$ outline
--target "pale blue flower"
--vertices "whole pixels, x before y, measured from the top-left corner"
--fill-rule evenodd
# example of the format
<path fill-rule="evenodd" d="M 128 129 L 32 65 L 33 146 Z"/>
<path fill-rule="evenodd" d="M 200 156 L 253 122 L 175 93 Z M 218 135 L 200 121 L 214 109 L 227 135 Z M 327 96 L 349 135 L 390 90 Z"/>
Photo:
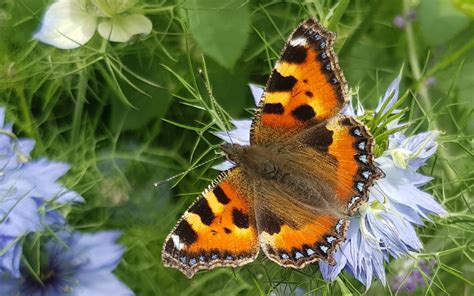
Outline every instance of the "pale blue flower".
<path fill-rule="evenodd" d="M 357 96 L 356 102 L 356 106 L 354 106 L 353 100 L 353 96 L 350 96 L 349 102 L 346 106 L 345 105 L 341 111 L 341 114 L 346 115 L 357 117 L 361 117 L 361 116 L 365 115 L 365 109 L 361 103 L 358 97 Z"/>
<path fill-rule="evenodd" d="M 434 154 L 437 148 L 436 138 L 441 134 L 437 131 L 429 131 L 409 137 L 400 132 L 390 135 L 389 140 L 389 147 L 384 153 L 384 155 L 391 155 L 392 158 L 397 166 L 403 168 L 409 167 L 414 170 L 416 170 L 420 167 L 425 164 L 426 160 Z"/>
<path fill-rule="evenodd" d="M 43 227 L 45 219 L 59 219 L 50 213 L 43 217 L 38 210 L 44 203 L 54 201 L 60 204 L 84 201 L 77 193 L 68 190 L 58 182 L 59 178 L 65 174 L 69 168 L 66 164 L 48 161 L 47 159 L 31 160 L 29 155 L 34 146 L 34 141 L 29 139 L 17 139 L 13 133 L 11 124 L 4 124 L 5 109 L 0 108 L 0 271 L 8 271 L 15 276 L 19 276 L 18 266 L 22 249 L 18 244 L 21 237 L 29 233 L 40 231 Z"/>
<path fill-rule="evenodd" d="M 63 49 L 69 49 L 76 48 L 88 42 L 93 36 L 96 30 L 105 39 L 115 42 L 128 42 L 132 36 L 139 34 L 146 35 L 150 34 L 152 27 L 151 21 L 143 15 L 131 12 L 131 9 L 137 4 L 138 0 L 56 0 L 47 10 L 43 18 L 41 27 L 37 33 L 33 37 L 44 43 Z"/>
<path fill-rule="evenodd" d="M 120 237 L 120 232 L 106 231 L 88 234 L 77 232 L 63 232 L 57 233 L 59 241 L 55 238 L 50 238 L 45 245 L 43 255 L 45 260 L 39 276 L 42 282 L 38 282 L 37 278 L 31 275 L 30 270 L 22 269 L 22 278 L 16 279 L 6 273 L 0 274 L 0 286 L 2 290 L 2 295 L 60 296 L 61 295 L 75 296 L 84 295 L 92 296 L 97 295 L 115 295 L 120 296 L 133 295 L 132 291 L 111 273 L 119 263 L 125 249 L 115 242 Z"/>
<path fill-rule="evenodd" d="M 446 211 L 432 198 L 434 197 L 418 188 L 432 179 L 415 172 L 418 167 L 424 164 L 427 159 L 435 153 L 436 145 L 431 142 L 434 141 L 436 132 L 419 134 L 409 138 L 399 136 L 391 138 L 389 146 L 395 149 L 401 145 L 399 139 L 407 140 L 402 146 L 409 152 L 414 168 L 407 166 L 403 168 L 396 165 L 390 156 L 383 156 L 376 159 L 377 166 L 386 174 L 385 178 L 379 179 L 369 193 L 369 202 L 361 207 L 358 211 L 359 215 L 352 218 L 346 241 L 340 246 L 335 255 L 336 265 L 332 266 L 320 261 L 321 272 L 324 278 L 332 282 L 342 270 L 346 270 L 353 274 L 355 278 L 362 282 L 368 290 L 374 276 L 384 284 L 386 283 L 383 262 L 388 260 L 390 256 L 397 257 L 421 250 L 422 245 L 417 236 L 413 225 L 423 225 L 422 218 L 428 218 L 429 214 L 445 215 Z"/>
<path fill-rule="evenodd" d="M 434 200 L 433 196 L 419 189 L 419 187 L 429 182 L 432 178 L 417 173 L 410 169 L 404 169 L 397 167 L 391 159 L 387 157 L 380 157 L 375 160 L 386 175 L 386 177 L 377 181 L 377 185 L 370 193 L 371 197 L 381 202 L 389 200 L 391 204 L 404 219 L 414 224 L 423 225 L 422 218 L 428 218 L 429 214 L 445 215 L 446 211 Z"/>
<path fill-rule="evenodd" d="M 332 266 L 324 262 L 319 263 L 323 277 L 328 281 L 332 281 L 344 270 L 350 273 L 368 288 L 375 277 L 385 285 L 386 281 L 384 263 L 389 261 L 390 257 L 398 257 L 422 250 L 422 244 L 416 234 L 414 225 L 423 225 L 423 219 L 429 219 L 429 214 L 445 215 L 446 211 L 434 200 L 433 196 L 419 189 L 432 179 L 415 172 L 436 152 L 437 146 L 436 139 L 440 132 L 434 131 L 419 134 L 409 137 L 400 132 L 389 136 L 389 147 L 382 155 L 376 159 L 377 166 L 386 174 L 385 178 L 379 179 L 369 193 L 369 201 L 358 210 L 358 214 L 352 218 L 346 237 L 346 241 L 338 247 L 334 255 L 336 264 Z M 223 131 L 215 134 L 228 143 L 249 144 L 249 136 L 251 122 L 247 120 L 233 121 L 235 129 L 227 133 Z M 374 112 L 378 118 L 383 118 L 399 98 L 399 87 L 401 79 L 401 73 L 397 78 L 391 83 Z M 352 102 L 342 110 L 343 114 L 354 116 L 361 116 L 365 114 L 365 110 L 358 100 L 355 108 Z M 257 104 L 262 91 L 251 85 L 251 89 Z M 389 130 L 402 125 L 396 120 L 386 126 Z M 234 165 L 229 162 L 225 162 L 218 167 L 227 169 Z M 400 110 L 395 109 L 390 113 L 397 114 Z"/>

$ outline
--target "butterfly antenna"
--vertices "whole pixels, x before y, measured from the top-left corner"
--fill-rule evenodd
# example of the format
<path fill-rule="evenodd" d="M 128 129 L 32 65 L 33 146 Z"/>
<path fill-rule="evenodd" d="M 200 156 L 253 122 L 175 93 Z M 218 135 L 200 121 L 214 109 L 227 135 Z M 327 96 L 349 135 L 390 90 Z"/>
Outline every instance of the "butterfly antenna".
<path fill-rule="evenodd" d="M 200 167 L 216 160 L 224 156 L 223 154 L 217 154 L 219 155 L 215 157 L 202 163 L 192 166 L 186 170 L 180 173 L 170 177 L 163 180 L 158 181 L 154 183 L 154 186 L 158 188 L 159 187 L 164 184 L 179 177 L 183 176 L 187 174 L 192 170 Z M 176 182 L 172 187 L 176 186 L 177 184 Z"/>
<path fill-rule="evenodd" d="M 200 69 L 198 71 L 199 75 L 201 78 L 205 87 L 211 102 L 212 108 L 215 112 L 219 121 L 221 124 L 221 126 L 227 135 L 231 144 L 233 145 L 234 144 L 229 132 L 229 127 L 226 123 L 228 122 L 224 120 L 224 117 L 222 113 L 221 115 L 222 109 L 215 98 L 213 94 L 212 89 L 210 85 L 209 80 L 206 69 L 206 65 L 204 59 L 203 60 L 204 70 Z"/>

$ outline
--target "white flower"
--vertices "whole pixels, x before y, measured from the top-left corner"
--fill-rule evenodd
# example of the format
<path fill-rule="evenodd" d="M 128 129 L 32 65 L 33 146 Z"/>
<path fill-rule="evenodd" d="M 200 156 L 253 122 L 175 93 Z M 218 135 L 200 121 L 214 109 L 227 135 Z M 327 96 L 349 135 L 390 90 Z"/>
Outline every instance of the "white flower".
<path fill-rule="evenodd" d="M 127 12 L 136 4 L 137 0 L 56 0 L 47 10 L 43 18 L 42 24 L 39 30 L 34 36 L 34 38 L 44 43 L 63 49 L 69 49 L 76 48 L 88 42 L 97 30 L 102 37 L 114 42 L 126 42 L 133 36 L 139 34 L 148 35 L 152 29 L 152 22 L 146 17 L 139 14 L 132 14 Z"/>

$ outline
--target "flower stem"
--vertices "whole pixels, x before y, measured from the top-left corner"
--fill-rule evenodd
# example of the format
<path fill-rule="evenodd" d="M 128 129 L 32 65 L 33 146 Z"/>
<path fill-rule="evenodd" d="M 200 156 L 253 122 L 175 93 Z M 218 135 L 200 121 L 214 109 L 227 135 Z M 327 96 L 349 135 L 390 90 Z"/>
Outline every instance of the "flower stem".
<path fill-rule="evenodd" d="M 30 264 L 27 259 L 26 259 L 23 255 L 21 259 L 23 267 L 25 268 L 29 275 L 33 277 L 36 282 L 42 286 L 44 286 L 44 285 L 39 275 Z"/>
<path fill-rule="evenodd" d="M 43 146 L 39 134 L 38 130 L 34 122 L 32 114 L 27 102 L 23 89 L 19 87 L 15 87 L 14 90 L 19 100 L 19 105 L 21 113 L 25 123 L 24 126 L 24 131 L 28 137 L 34 138 L 37 144 L 37 149 L 38 147 L 41 151 Z"/>
<path fill-rule="evenodd" d="M 420 68 L 417 54 L 416 45 L 413 29 L 412 22 L 407 22 L 405 26 L 405 31 L 407 40 L 408 54 L 411 71 L 414 78 L 418 83 L 418 93 L 421 100 L 424 108 L 429 109 L 431 106 L 431 100 L 430 100 L 426 85 L 421 81 L 423 77 L 422 78 L 421 68 Z M 404 12 L 407 13 L 408 11 L 408 1 L 404 0 Z M 435 120 L 432 124 L 436 124 Z"/>
<path fill-rule="evenodd" d="M 149 6 L 145 6 L 143 7 L 142 7 L 140 12 L 144 14 L 155 14 L 172 11 L 175 9 L 175 6 L 167 6 L 161 7 Z"/>
<path fill-rule="evenodd" d="M 78 137 L 80 130 L 81 126 L 81 122 L 84 105 L 86 99 L 85 97 L 87 88 L 88 76 L 87 69 L 85 68 L 79 72 L 79 81 L 75 107 L 73 118 L 72 129 L 70 141 L 73 146 L 78 141 Z"/>

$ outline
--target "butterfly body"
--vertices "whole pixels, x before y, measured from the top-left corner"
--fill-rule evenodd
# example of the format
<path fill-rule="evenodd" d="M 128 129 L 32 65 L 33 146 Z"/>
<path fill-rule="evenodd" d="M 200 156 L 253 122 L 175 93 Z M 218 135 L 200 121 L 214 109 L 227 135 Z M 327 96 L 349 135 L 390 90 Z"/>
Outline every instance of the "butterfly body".
<path fill-rule="evenodd" d="M 331 197 L 336 196 L 331 190 L 333 183 L 330 177 L 323 177 L 334 165 L 330 160 L 325 162 L 326 168 L 320 167 L 324 172 L 314 172 L 314 163 L 325 158 L 321 155 L 317 155 L 317 151 L 311 151 L 302 143 L 290 137 L 285 141 L 281 141 L 274 143 L 267 143 L 268 147 L 261 145 L 252 145 L 244 146 L 236 144 L 226 144 L 223 149 L 229 160 L 235 163 L 240 169 L 245 184 L 252 189 L 248 197 L 258 201 L 269 202 L 266 196 L 272 196 L 279 197 L 273 202 L 278 202 L 274 207 L 293 199 L 304 207 L 311 207 L 313 211 L 333 211 Z M 275 191 L 269 193 L 265 191 Z"/>
<path fill-rule="evenodd" d="M 261 249 L 269 259 L 285 267 L 299 268 L 321 259 L 334 264 L 332 255 L 339 243 L 343 241 L 349 218 L 368 197 L 368 190 L 381 174 L 373 162 L 373 139 L 365 126 L 353 118 L 339 114 L 347 99 L 347 86 L 332 48 L 334 34 L 326 30 L 313 19 L 309 19 L 299 25 L 291 35 L 279 61 L 272 73 L 252 124 L 249 145 L 225 144 L 221 148 L 235 167 L 221 174 L 184 214 L 165 242 L 162 254 L 165 265 L 177 268 L 190 278 L 199 270 L 223 266 L 240 266 L 254 260 Z"/>

